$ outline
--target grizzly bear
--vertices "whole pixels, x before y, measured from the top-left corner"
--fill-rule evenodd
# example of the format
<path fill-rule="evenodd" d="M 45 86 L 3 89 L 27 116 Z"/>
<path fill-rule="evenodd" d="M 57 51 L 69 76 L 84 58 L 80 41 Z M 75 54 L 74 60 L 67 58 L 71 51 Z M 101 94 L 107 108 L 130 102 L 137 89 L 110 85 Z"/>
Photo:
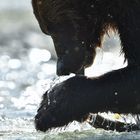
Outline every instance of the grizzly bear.
<path fill-rule="evenodd" d="M 67 75 L 74 72 L 76 76 L 56 85 L 52 90 L 48 91 L 43 95 L 43 99 L 36 115 L 35 120 L 36 129 L 38 130 L 45 131 L 51 128 L 65 125 L 74 120 L 80 121 L 86 119 L 87 114 L 91 112 L 95 113 L 103 111 L 109 111 L 121 113 L 131 113 L 136 114 L 140 113 L 140 45 L 139 41 L 140 29 L 140 0 L 64 0 L 32 0 L 33 10 L 41 28 L 44 33 L 51 36 L 54 42 L 56 52 L 58 57 L 57 64 L 57 75 Z M 121 42 L 121 48 L 125 55 L 125 58 L 128 62 L 128 66 L 124 68 L 107 73 L 97 78 L 87 78 L 84 74 L 84 69 L 92 64 L 96 55 L 95 49 L 102 46 L 102 38 L 110 29 L 118 32 Z"/>

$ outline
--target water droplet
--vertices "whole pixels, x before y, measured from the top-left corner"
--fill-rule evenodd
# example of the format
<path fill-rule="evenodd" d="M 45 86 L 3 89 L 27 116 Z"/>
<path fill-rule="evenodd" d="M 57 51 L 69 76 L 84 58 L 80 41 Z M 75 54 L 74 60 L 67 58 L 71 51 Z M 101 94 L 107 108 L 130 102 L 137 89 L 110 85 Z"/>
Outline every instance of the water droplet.
<path fill-rule="evenodd" d="M 92 3 L 91 8 L 94 8 L 94 5 Z"/>
<path fill-rule="evenodd" d="M 75 47 L 75 51 L 79 51 L 79 47 Z"/>
<path fill-rule="evenodd" d="M 82 40 L 82 44 L 85 44 L 84 40 L 83 42 Z"/>
<path fill-rule="evenodd" d="M 39 0 L 38 3 L 40 5 L 43 3 L 41 2 L 43 1 Z"/>
<path fill-rule="evenodd" d="M 67 50 L 66 49 L 65 54 L 69 54 L 69 50 Z"/>

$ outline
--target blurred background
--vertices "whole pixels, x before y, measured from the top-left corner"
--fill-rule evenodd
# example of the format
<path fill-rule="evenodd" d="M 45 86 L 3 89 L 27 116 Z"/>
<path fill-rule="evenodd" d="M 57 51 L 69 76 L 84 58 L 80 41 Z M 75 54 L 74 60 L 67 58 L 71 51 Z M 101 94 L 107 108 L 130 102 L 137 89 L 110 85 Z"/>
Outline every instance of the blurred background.
<path fill-rule="evenodd" d="M 0 5 L 0 140 L 9 140 L 14 139 L 23 140 L 44 139 L 58 138 L 63 139 L 69 138 L 66 134 L 54 136 L 49 134 L 44 138 L 44 134 L 35 131 L 33 120 L 40 102 L 42 94 L 52 85 L 57 77 L 55 73 L 56 71 L 56 59 L 57 59 L 54 48 L 53 42 L 50 36 L 48 36 L 42 33 L 32 11 L 31 0 L 1 0 Z M 101 49 L 97 49 L 98 54 L 92 67 L 88 68 L 86 71 L 86 76 L 97 76 L 109 71 L 115 69 L 126 66 L 127 63 L 123 64 L 124 60 L 123 54 L 120 56 L 120 41 L 117 35 L 113 33 L 109 33 L 113 36 L 111 38 L 106 35 L 104 39 L 103 48 Z M 93 133 L 86 132 L 85 136 L 91 135 L 91 139 L 96 132 L 97 140 L 99 137 L 101 132 L 96 131 L 94 134 L 93 129 L 92 131 Z M 81 126 L 74 124 L 74 130 L 83 130 Z M 74 133 L 73 134 L 69 134 L 69 137 L 73 137 Z M 112 134 L 107 137 L 113 137 L 116 133 L 112 135 Z M 89 126 L 84 126 L 84 128 L 89 128 Z M 68 130 L 73 130 L 73 127 Z M 81 139 L 84 137 L 81 135 Z"/>
<path fill-rule="evenodd" d="M 40 30 L 37 22 L 32 12 L 31 1 L 29 0 L 20 1 L 16 0 L 12 0 L 12 5 L 10 0 L 3 0 L 0 5 L 0 62 L 0 86 L 1 94 L 0 94 L 3 98 L 1 96 L 1 105 L 1 109 L 6 106 L 8 109 L 15 106 L 16 102 L 14 97 L 19 97 L 17 102 L 19 102 L 18 108 L 20 105 L 22 108 L 22 103 L 19 99 L 21 94 L 26 94 L 24 93 L 28 90 L 33 93 L 32 85 L 40 86 L 43 80 L 49 78 L 54 77 L 55 73 L 55 68 L 54 61 L 56 57 L 53 47 L 53 43 L 50 37 L 43 34 Z M 28 100 L 24 100 L 24 103 Z M 13 96 L 13 98 L 10 97 Z M 36 88 L 35 91 L 36 93 Z"/>
<path fill-rule="evenodd" d="M 53 43 L 50 37 L 43 34 L 40 29 L 32 11 L 31 0 L 21 0 L 23 1 L 15 0 L 2 0 L 0 3 L 0 139 L 11 139 L 11 136 L 15 136 L 19 137 L 16 134 L 22 132 L 34 132 L 33 118 L 35 114 L 41 99 L 41 96 L 45 91 L 50 82 L 55 78 L 55 61 L 56 57 L 55 52 L 53 47 Z M 17 133 L 12 135 L 11 134 L 15 133 Z"/>

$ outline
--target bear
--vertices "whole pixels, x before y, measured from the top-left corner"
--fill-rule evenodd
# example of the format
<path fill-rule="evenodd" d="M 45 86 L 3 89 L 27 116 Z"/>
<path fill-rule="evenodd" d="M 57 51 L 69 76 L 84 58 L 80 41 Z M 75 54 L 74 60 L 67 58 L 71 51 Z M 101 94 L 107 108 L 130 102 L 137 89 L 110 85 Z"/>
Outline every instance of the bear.
<path fill-rule="evenodd" d="M 32 0 L 33 11 L 39 23 L 41 30 L 46 34 L 51 36 L 54 42 L 56 52 L 58 57 L 57 64 L 57 76 L 68 75 L 75 72 L 76 76 L 58 84 L 44 94 L 42 101 L 35 117 L 35 126 L 37 130 L 46 131 L 51 128 L 63 126 L 74 120 L 81 121 L 85 120 L 90 112 L 95 113 L 105 111 L 110 111 L 120 113 L 128 113 L 139 114 L 140 112 L 140 56 L 139 38 L 140 30 L 140 0 L 83 0 L 83 1 L 79 0 Z M 84 76 L 84 70 L 92 64 L 96 55 L 96 47 L 102 47 L 102 41 L 104 34 L 110 30 L 118 32 L 121 42 L 121 48 L 125 55 L 125 58 L 128 62 L 128 66 L 120 69 L 109 72 L 99 77 L 88 77 Z"/>

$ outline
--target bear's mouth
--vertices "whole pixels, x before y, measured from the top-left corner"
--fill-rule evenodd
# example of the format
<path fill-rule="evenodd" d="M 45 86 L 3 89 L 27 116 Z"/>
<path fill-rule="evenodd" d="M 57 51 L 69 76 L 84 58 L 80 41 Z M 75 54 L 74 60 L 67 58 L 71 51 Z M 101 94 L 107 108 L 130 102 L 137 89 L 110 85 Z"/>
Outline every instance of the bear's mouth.
<path fill-rule="evenodd" d="M 61 59 L 58 59 L 57 64 L 57 75 L 60 76 L 68 75 L 72 73 L 76 74 L 77 75 L 84 75 L 84 71 L 85 67 L 82 61 L 81 61 L 78 63 L 75 62 L 77 61 L 73 62 L 75 61 L 68 63 L 70 62 L 65 63 L 65 59 L 64 61 L 65 58 Z"/>

